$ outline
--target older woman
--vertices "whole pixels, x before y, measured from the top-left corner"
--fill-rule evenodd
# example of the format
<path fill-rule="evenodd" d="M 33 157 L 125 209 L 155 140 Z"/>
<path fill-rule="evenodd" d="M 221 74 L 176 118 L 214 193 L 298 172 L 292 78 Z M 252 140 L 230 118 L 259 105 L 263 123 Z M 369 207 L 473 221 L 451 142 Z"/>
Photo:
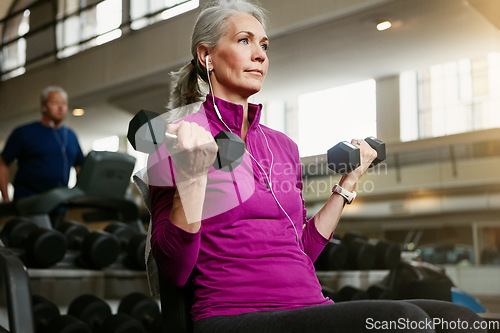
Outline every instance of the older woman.
<path fill-rule="evenodd" d="M 174 145 L 150 158 L 150 172 L 160 179 L 167 178 L 166 183 L 150 185 L 152 226 L 151 243 L 153 256 L 164 279 L 180 287 L 189 281 L 193 283 L 195 296 L 192 312 L 196 332 L 296 332 L 365 331 L 368 317 L 378 322 L 403 318 L 410 321 L 430 321 L 430 317 L 422 308 L 410 303 L 381 301 L 334 303 L 323 295 L 312 264 L 333 234 L 347 199 L 335 192 L 315 216 L 307 221 L 302 194 L 301 167 L 297 145 L 286 136 L 259 123 L 262 107 L 248 102 L 249 97 L 260 91 L 269 66 L 267 51 L 269 45 L 262 9 L 244 0 L 215 1 L 202 10 L 194 28 L 191 53 L 194 59 L 175 74 L 170 107 L 175 108 L 203 100 L 199 111 L 168 127 L 168 131 L 178 136 Z M 229 177 L 211 169 L 217 150 L 213 136 L 222 130 L 234 132 L 246 143 L 244 162 L 234 170 L 252 176 L 235 194 L 220 189 L 220 183 L 236 184 L 242 177 Z M 352 143 L 361 149 L 361 166 L 343 177 L 337 185 L 350 193 L 376 156 L 376 152 L 364 141 L 353 139 Z M 219 209 L 246 190 L 251 187 L 251 193 L 227 209 Z M 208 84 L 210 94 L 205 97 L 200 82 Z M 157 160 L 160 154 L 168 164 Z M 433 331 L 424 327 L 420 332 Z M 206 212 L 216 209 L 211 215 Z"/>

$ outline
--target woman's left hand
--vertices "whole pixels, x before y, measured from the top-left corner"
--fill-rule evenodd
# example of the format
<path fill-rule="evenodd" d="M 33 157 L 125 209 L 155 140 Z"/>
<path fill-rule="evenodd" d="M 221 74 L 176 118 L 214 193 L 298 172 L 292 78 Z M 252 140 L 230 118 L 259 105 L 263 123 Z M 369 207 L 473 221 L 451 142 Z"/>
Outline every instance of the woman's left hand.
<path fill-rule="evenodd" d="M 373 161 L 377 158 L 377 153 L 365 140 L 361 139 L 352 139 L 350 143 L 360 149 L 360 166 L 351 172 L 343 176 L 341 180 L 340 185 L 351 191 L 355 189 L 357 183 L 363 174 L 365 174 L 367 170 L 370 166 Z"/>

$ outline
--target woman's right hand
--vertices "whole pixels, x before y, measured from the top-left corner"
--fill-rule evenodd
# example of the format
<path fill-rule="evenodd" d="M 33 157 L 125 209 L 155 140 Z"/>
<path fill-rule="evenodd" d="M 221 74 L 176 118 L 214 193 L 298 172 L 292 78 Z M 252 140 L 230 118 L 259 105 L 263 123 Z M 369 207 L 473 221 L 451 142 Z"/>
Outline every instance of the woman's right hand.
<path fill-rule="evenodd" d="M 207 182 L 207 174 L 215 159 L 218 149 L 212 134 L 196 123 L 182 121 L 176 124 L 169 124 L 166 132 L 178 135 L 174 142 L 167 138 L 166 144 L 176 165 L 177 176 L 175 180 L 176 188 L 170 218 L 173 223 L 183 229 L 190 232 L 196 232 L 200 229 Z"/>
<path fill-rule="evenodd" d="M 176 164 L 177 178 L 176 182 L 183 182 L 187 181 L 189 183 L 207 175 L 209 169 L 214 162 L 218 149 L 212 134 L 196 123 L 182 121 L 175 124 L 169 124 L 167 127 L 167 133 L 177 134 L 177 138 L 168 148 Z"/>

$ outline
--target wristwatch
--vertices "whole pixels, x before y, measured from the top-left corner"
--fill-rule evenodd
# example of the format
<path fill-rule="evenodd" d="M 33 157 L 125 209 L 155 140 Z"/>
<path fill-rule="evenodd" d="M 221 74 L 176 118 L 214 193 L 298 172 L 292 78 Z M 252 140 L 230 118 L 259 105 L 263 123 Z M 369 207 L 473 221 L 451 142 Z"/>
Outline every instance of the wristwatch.
<path fill-rule="evenodd" d="M 337 184 L 333 186 L 332 191 L 334 193 L 336 193 L 344 197 L 345 199 L 347 204 L 351 204 L 354 200 L 355 199 L 357 194 L 355 191 L 351 192 L 345 189 L 338 184 Z"/>

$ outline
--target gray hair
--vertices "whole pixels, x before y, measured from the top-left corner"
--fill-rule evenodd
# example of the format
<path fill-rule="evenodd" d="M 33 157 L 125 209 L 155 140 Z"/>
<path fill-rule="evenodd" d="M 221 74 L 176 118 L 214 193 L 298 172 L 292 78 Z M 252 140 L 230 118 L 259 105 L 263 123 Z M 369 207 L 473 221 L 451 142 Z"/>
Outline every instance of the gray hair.
<path fill-rule="evenodd" d="M 266 19 L 264 11 L 261 7 L 246 0 L 217 0 L 215 1 L 208 1 L 199 14 L 192 34 L 191 45 L 191 53 L 194 61 L 182 67 L 179 71 L 171 73 L 173 87 L 170 94 L 170 100 L 168 108 L 173 109 L 193 103 L 200 102 L 208 89 L 207 88 L 208 79 L 205 66 L 198 61 L 197 50 L 201 44 L 205 44 L 210 48 L 214 48 L 220 41 L 227 31 L 227 19 L 236 14 L 245 13 L 254 16 L 266 30 Z"/>
<path fill-rule="evenodd" d="M 61 94 L 66 100 L 67 101 L 68 100 L 68 96 L 65 90 L 62 88 L 58 86 L 47 86 L 42 92 L 40 97 L 40 101 L 42 105 L 45 105 L 47 102 L 47 98 L 49 94 L 53 92 L 57 92 Z"/>

